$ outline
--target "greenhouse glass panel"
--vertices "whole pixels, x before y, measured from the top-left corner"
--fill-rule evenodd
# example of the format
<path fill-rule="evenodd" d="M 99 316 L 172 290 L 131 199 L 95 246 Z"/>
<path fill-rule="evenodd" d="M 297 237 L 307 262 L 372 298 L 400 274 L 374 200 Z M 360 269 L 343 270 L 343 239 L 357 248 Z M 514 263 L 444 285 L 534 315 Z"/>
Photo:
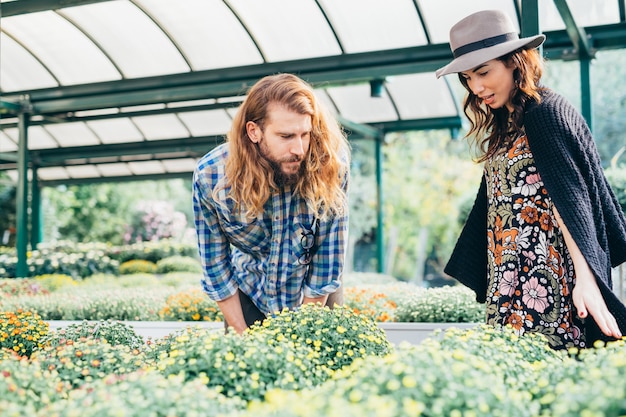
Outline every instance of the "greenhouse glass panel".
<path fill-rule="evenodd" d="M 144 137 L 132 122 L 127 118 L 119 118 L 121 119 L 98 120 L 87 122 L 88 126 L 93 130 L 103 143 L 107 144 L 114 143 L 134 142 L 143 141 Z"/>
<path fill-rule="evenodd" d="M 327 89 L 329 95 L 338 108 L 342 116 L 351 121 L 359 123 L 367 123 L 387 121 L 396 121 L 398 117 L 390 100 L 384 91 L 382 97 L 370 97 L 370 91 L 369 84 L 331 88 Z"/>
<path fill-rule="evenodd" d="M 147 140 L 156 140 L 178 138 L 185 138 L 189 136 L 189 132 L 176 116 L 173 114 L 167 114 L 163 115 L 153 115 L 149 116 L 133 117 L 132 120 L 144 135 Z"/>
<path fill-rule="evenodd" d="M 166 171 L 171 173 L 184 172 L 193 172 L 196 166 L 197 162 L 194 158 L 185 158 L 183 159 L 165 160 L 161 161 Z"/>
<path fill-rule="evenodd" d="M 518 30 L 519 28 L 516 11 L 512 0 L 439 0 L 435 1 L 429 0 L 417 0 L 420 6 L 431 37 L 431 42 L 435 44 L 449 42 L 449 32 L 451 27 L 460 20 L 468 15 L 482 10 L 493 9 L 498 9 L 507 13 L 515 23 Z"/>
<path fill-rule="evenodd" d="M 18 148 L 16 143 L 8 136 L 2 131 L 0 131 L 0 152 L 10 152 L 17 151 Z"/>
<path fill-rule="evenodd" d="M 401 119 L 411 119 L 430 118 L 446 116 L 454 116 L 458 115 L 457 109 L 445 80 L 441 79 L 437 80 L 433 73 L 416 74 L 391 77 L 386 84 L 388 90 L 400 114 Z"/>
<path fill-rule="evenodd" d="M 177 73 L 188 72 L 189 68 L 182 56 L 168 37 L 147 15 L 131 2 L 118 0 L 74 7 L 63 9 L 63 13 L 92 36 L 121 70 L 125 78 L 143 77 Z"/>
<path fill-rule="evenodd" d="M 81 165 L 77 166 L 66 166 L 66 170 L 70 178 L 96 178 L 100 177 L 100 173 L 94 165 Z"/>
<path fill-rule="evenodd" d="M 4 33 L 0 33 L 0 88 L 5 92 L 54 87 L 58 86 L 57 82 L 44 66 L 31 54 L 25 49 Z"/>
<path fill-rule="evenodd" d="M 320 0 L 343 46 L 346 53 L 352 53 L 408 47 L 422 45 L 427 43 L 425 34 L 416 8 L 412 0 L 393 0 L 382 2 L 378 0 L 346 0 L 340 1 Z"/>
<path fill-rule="evenodd" d="M 109 163 L 107 164 L 101 164 L 97 165 L 97 169 L 98 169 L 102 176 L 108 177 L 129 176 L 133 174 L 130 169 L 126 163 Z"/>
<path fill-rule="evenodd" d="M 119 73 L 101 50 L 72 24 L 55 12 L 48 11 L 8 17 L 2 20 L 3 30 L 15 37 L 45 65 L 63 85 L 115 80 L 121 78 Z"/>
<path fill-rule="evenodd" d="M 61 180 L 65 180 L 70 178 L 64 167 L 42 167 L 37 170 L 37 175 L 39 179 L 44 181 Z"/>
<path fill-rule="evenodd" d="M 181 113 L 179 115 L 180 118 L 190 131 L 192 136 L 205 136 L 226 134 L 230 128 L 232 121 L 227 112 L 223 110 L 208 110 L 206 111 L 197 111 Z"/>
<path fill-rule="evenodd" d="M 129 162 L 128 164 L 131 171 L 134 175 L 142 175 L 157 174 L 161 174 L 165 172 L 164 168 L 160 161 L 139 161 L 137 162 Z"/>
<path fill-rule="evenodd" d="M 174 8 L 171 0 L 142 0 L 137 2 L 155 18 L 174 39 L 191 64 L 193 70 L 202 70 L 258 64 L 263 62 L 261 55 L 247 32 L 231 11 L 222 0 L 177 0 Z"/>
<path fill-rule="evenodd" d="M 568 0 L 567 3 L 577 26 L 581 27 L 603 25 L 619 23 L 620 16 L 618 0 L 596 0 L 592 1 L 586 0 Z M 539 4 L 540 27 L 542 31 L 549 31 L 565 29 L 565 24 L 558 10 L 553 1 L 540 1 Z"/>
<path fill-rule="evenodd" d="M 28 148 L 31 150 L 59 148 L 59 145 L 50 134 L 46 132 L 42 126 L 31 126 L 28 130 Z M 4 129 L 4 133 L 10 137 L 15 143 L 19 143 L 19 132 L 17 128 L 8 128 Z"/>
<path fill-rule="evenodd" d="M 341 50 L 323 14 L 314 0 L 227 0 L 240 17 L 258 43 L 267 61 L 284 61 L 341 54 Z"/>
<path fill-rule="evenodd" d="M 97 136 L 89 129 L 85 123 L 79 122 L 74 122 L 72 123 L 68 123 L 52 124 L 45 126 L 45 129 L 54 137 L 61 147 L 97 145 L 101 143 Z"/>

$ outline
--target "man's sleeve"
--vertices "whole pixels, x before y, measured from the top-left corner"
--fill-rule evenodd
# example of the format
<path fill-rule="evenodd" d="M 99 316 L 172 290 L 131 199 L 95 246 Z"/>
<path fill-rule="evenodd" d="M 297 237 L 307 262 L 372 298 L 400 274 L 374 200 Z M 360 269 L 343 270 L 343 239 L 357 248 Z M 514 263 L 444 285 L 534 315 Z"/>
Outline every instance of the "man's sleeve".
<path fill-rule="evenodd" d="M 202 287 L 212 300 L 221 301 L 235 294 L 238 288 L 233 276 L 230 258 L 230 246 L 220 227 L 211 194 L 212 187 L 204 175 L 199 174 L 197 170 L 194 174 L 193 187 L 193 206 L 199 254 L 203 269 Z"/>
<path fill-rule="evenodd" d="M 311 262 L 312 269 L 309 281 L 304 283 L 304 295 L 308 297 L 317 298 L 334 292 L 340 287 L 341 283 L 340 277 L 343 271 L 348 240 L 348 226 L 349 222 L 347 194 L 348 196 L 349 171 L 344 177 L 342 188 L 346 196 L 344 209 L 344 214 L 340 216 L 336 216 L 326 221 L 320 222 L 319 239 L 319 247 Z"/>

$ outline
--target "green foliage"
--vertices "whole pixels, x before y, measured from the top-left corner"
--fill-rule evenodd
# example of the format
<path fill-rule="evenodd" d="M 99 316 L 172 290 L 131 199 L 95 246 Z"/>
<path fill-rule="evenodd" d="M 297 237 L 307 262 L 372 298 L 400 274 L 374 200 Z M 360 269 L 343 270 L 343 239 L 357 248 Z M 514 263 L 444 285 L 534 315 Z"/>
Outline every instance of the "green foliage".
<path fill-rule="evenodd" d="M 112 183 L 94 185 L 74 185 L 67 187 L 63 186 L 52 189 L 45 188 L 42 194 L 44 201 L 44 225 L 46 225 L 45 240 L 65 239 L 80 242 L 100 241 L 121 244 L 126 220 L 117 213 L 128 213 L 130 201 L 122 198 L 122 196 L 118 191 L 119 184 Z"/>
<path fill-rule="evenodd" d="M 223 315 L 216 302 L 211 300 L 204 291 L 198 288 L 193 288 L 168 296 L 164 307 L 160 310 L 159 315 L 163 321 L 224 321 Z"/>
<path fill-rule="evenodd" d="M 156 272 L 157 268 L 156 264 L 150 261 L 139 259 L 131 260 L 125 262 L 120 265 L 119 270 L 120 274 L 125 275 L 130 274 L 134 274 L 143 273 L 152 274 Z"/>
<path fill-rule="evenodd" d="M 470 323 L 481 322 L 485 320 L 485 309 L 484 305 L 476 302 L 474 292 L 466 287 L 462 286 L 445 286 L 425 289 L 413 292 L 406 297 L 398 306 L 395 313 L 396 321 L 403 322 L 447 322 Z"/>
<path fill-rule="evenodd" d="M 626 165 L 624 165 L 620 168 L 614 167 L 607 168 L 606 173 L 607 179 L 614 192 L 621 207 L 623 212 L 626 213 Z"/>
<path fill-rule="evenodd" d="M 375 322 L 366 316 L 357 314 L 348 307 L 337 306 L 333 309 L 309 303 L 302 306 L 295 311 L 285 310 L 250 327 L 249 331 L 254 334 L 264 334 L 269 335 L 270 343 L 274 340 L 278 342 L 285 340 L 309 347 L 314 351 L 314 359 L 317 366 L 330 373 L 352 363 L 356 358 L 372 355 L 382 356 L 390 352 L 392 347 L 383 330 L 377 326 Z"/>
<path fill-rule="evenodd" d="M 81 323 L 69 325 L 56 331 L 52 331 L 45 337 L 41 340 L 41 344 L 54 347 L 65 344 L 70 341 L 77 342 L 83 339 L 96 339 L 112 345 L 123 345 L 135 349 L 142 347 L 144 343 L 143 338 L 136 333 L 133 327 L 125 323 L 119 321 L 107 320 L 91 321 L 83 320 Z"/>
<path fill-rule="evenodd" d="M 186 381 L 199 379 L 209 386 L 229 397 L 237 397 L 246 400 L 263 398 L 266 391 L 273 388 L 281 388 L 295 390 L 310 388 L 324 379 L 323 373 L 312 364 L 312 351 L 294 341 L 286 340 L 279 341 L 269 339 L 267 334 L 247 334 L 242 336 L 232 332 L 226 334 L 222 332 L 196 328 L 179 334 L 172 340 L 168 351 L 163 353 L 157 362 L 157 368 L 165 375 L 184 375 Z"/>
<path fill-rule="evenodd" d="M 393 258 L 388 260 L 394 266 L 391 274 L 406 281 L 414 279 L 418 258 L 428 255 L 437 271 L 441 271 L 444 263 L 449 257 L 460 230 L 458 220 L 460 203 L 466 199 L 468 194 L 475 195 L 480 179 L 481 167 L 472 161 L 466 141 L 451 141 L 446 131 L 429 131 L 388 135 L 388 144 L 384 147 L 385 159 L 384 187 L 385 233 L 388 237 L 392 228 L 397 231 L 397 248 Z M 418 253 L 419 243 L 419 232 L 423 227 L 427 232 L 427 242 L 423 253 Z"/>
<path fill-rule="evenodd" d="M 156 265 L 157 266 L 156 271 L 157 273 L 162 274 L 173 272 L 183 272 L 202 273 L 202 267 L 198 259 L 193 257 L 183 256 L 169 256 L 171 257 L 164 258 L 158 261 Z"/>
<path fill-rule="evenodd" d="M 181 376 L 166 377 L 154 371 L 139 371 L 121 376 L 108 376 L 101 380 L 95 381 L 84 388 L 72 391 L 68 399 L 52 403 L 42 411 L 42 415 L 53 417 L 75 416 L 86 417 L 118 416 L 123 417 L 139 417 L 152 416 L 156 417 L 185 416 L 221 417 L 232 416 L 236 410 L 245 409 L 245 403 L 237 398 L 228 398 L 207 387 L 201 380 L 184 381 Z"/>
<path fill-rule="evenodd" d="M 49 325 L 36 313 L 31 311 L 24 311 L 16 308 L 15 312 L 11 311 L 0 311 L 0 348 L 5 348 L 13 351 L 19 355 L 29 357 L 34 351 L 42 346 L 42 338 L 48 334 Z"/>

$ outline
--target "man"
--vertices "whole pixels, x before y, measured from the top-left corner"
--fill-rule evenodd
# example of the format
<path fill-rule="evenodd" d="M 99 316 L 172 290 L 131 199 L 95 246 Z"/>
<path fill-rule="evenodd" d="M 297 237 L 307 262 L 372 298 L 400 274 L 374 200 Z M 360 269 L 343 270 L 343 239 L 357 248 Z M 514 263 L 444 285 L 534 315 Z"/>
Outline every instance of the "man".
<path fill-rule="evenodd" d="M 328 115 L 316 98 L 310 85 L 292 74 L 280 74 L 262 78 L 251 89 L 239 109 L 225 143 L 212 150 L 200 160 L 194 173 L 193 202 L 200 257 L 204 268 L 203 287 L 210 298 L 216 301 L 224 316 L 228 326 L 241 333 L 254 322 L 285 308 L 292 309 L 304 303 L 341 304 L 341 276 L 344 264 L 348 222 L 347 188 L 349 173 L 349 145 L 337 122 Z"/>

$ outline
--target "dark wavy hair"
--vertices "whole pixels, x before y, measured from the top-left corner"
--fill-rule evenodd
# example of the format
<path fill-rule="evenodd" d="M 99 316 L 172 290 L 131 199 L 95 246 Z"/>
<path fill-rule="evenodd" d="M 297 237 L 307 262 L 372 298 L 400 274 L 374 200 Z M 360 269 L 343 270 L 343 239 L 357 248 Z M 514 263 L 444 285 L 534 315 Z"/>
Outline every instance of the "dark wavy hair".
<path fill-rule="evenodd" d="M 465 137 L 473 137 L 474 143 L 479 150 L 478 162 L 483 162 L 498 153 L 501 148 L 506 144 L 507 139 L 511 133 L 522 130 L 525 105 L 531 100 L 540 101 L 540 91 L 546 88 L 540 85 L 540 80 L 543 73 L 543 59 L 537 49 L 519 49 L 496 59 L 501 61 L 509 68 L 515 68 L 513 74 L 515 87 L 511 92 L 510 101 L 514 109 L 511 118 L 511 122 L 509 126 L 509 113 L 506 107 L 493 109 L 482 104 L 482 100 L 471 91 L 466 80 L 460 72 L 458 76 L 460 81 L 468 92 L 463 108 L 465 115 L 469 118 L 470 130 Z"/>

